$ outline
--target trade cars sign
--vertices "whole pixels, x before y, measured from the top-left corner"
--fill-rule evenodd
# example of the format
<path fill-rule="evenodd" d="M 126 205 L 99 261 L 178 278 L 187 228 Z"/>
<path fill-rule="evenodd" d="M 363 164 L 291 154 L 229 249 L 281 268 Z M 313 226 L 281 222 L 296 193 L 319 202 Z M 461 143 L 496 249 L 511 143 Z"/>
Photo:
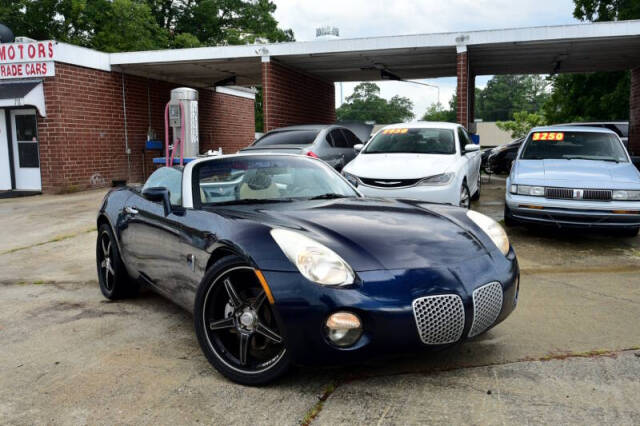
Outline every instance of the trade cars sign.
<path fill-rule="evenodd" d="M 55 67 L 54 63 L 55 53 L 55 43 L 52 41 L 41 41 L 43 42 L 13 43 L 0 44 L 0 80 L 5 79 L 43 77 L 55 76 Z"/>

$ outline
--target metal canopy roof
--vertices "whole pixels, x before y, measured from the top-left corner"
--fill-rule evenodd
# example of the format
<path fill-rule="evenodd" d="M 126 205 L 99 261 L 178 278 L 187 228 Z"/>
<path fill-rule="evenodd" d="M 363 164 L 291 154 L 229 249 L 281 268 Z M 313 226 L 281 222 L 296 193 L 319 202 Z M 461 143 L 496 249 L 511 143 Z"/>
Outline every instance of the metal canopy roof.
<path fill-rule="evenodd" d="M 186 49 L 120 53 L 110 54 L 110 63 L 127 73 L 207 87 L 230 76 L 236 76 L 238 85 L 261 85 L 261 58 L 266 57 L 330 81 L 380 80 L 380 69 L 386 69 L 403 78 L 427 78 L 456 76 L 457 51 L 466 49 L 469 53 L 471 68 L 476 75 L 519 73 L 586 72 L 630 69 L 640 66 L 640 20 L 630 21 L 448 33 L 331 40 L 240 46 L 229 46 Z"/>

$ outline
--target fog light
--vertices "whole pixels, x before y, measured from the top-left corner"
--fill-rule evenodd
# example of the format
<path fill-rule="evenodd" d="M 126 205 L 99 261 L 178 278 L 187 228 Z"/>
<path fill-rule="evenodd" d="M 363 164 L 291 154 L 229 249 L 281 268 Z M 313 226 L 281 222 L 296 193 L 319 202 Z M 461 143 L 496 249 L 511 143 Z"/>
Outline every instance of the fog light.
<path fill-rule="evenodd" d="M 325 324 L 325 332 L 329 340 L 334 344 L 341 347 L 345 347 L 353 345 L 362 335 L 362 327 L 360 319 L 354 314 L 346 312 L 338 312 L 329 316 Z"/>

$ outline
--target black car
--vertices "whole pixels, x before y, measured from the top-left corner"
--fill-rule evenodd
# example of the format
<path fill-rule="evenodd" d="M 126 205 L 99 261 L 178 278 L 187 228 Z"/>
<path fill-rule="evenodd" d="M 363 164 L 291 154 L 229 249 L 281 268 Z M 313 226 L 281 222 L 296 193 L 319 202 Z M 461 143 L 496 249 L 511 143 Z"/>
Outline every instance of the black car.
<path fill-rule="evenodd" d="M 271 152 L 280 153 L 301 154 L 316 158 L 320 158 L 339 171 L 356 156 L 355 145 L 363 143 L 351 130 L 344 126 L 336 125 L 299 125 L 275 129 L 265 134 L 248 147 L 240 150 L 244 152 L 261 153 Z"/>
<path fill-rule="evenodd" d="M 106 298 L 117 299 L 132 295 L 141 282 L 193 313 L 195 332 L 204 354 L 214 367 L 235 382 L 254 385 L 266 383 L 282 375 L 291 363 L 311 365 L 357 363 L 379 356 L 443 349 L 479 335 L 507 318 L 518 302 L 519 274 L 517 258 L 502 227 L 490 218 L 470 209 L 406 200 L 365 198 L 328 164 L 305 156 L 272 153 L 203 157 L 180 167 L 162 167 L 153 173 L 142 188 L 122 187 L 107 194 L 99 212 L 96 258 L 100 289 Z"/>
<path fill-rule="evenodd" d="M 511 166 L 524 139 L 524 137 L 513 141 L 507 144 L 496 147 L 491 150 L 487 160 L 487 165 L 486 169 L 491 173 L 498 174 L 507 173 L 511 170 Z"/>

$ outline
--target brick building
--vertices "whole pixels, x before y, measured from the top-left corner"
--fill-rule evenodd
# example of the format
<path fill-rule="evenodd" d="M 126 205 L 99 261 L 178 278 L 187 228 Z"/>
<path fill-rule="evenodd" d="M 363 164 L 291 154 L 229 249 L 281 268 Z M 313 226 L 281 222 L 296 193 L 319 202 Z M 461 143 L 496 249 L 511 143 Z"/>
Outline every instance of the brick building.
<path fill-rule="evenodd" d="M 118 53 L 110 54 L 51 41 L 27 43 L 0 44 L 0 190 L 21 189 L 51 192 L 110 185 L 114 180 L 141 182 L 151 169 L 151 159 L 163 154 L 143 151 L 149 132 L 161 138 L 164 132 L 164 107 L 173 88 L 187 86 L 198 90 L 200 152 L 220 148 L 227 154 L 252 143 L 254 135 L 254 95 L 248 88 L 262 86 L 264 130 L 296 124 L 328 124 L 336 121 L 334 82 L 432 78 L 457 76 L 457 121 L 473 131 L 475 76 L 501 74 L 546 74 L 623 70 L 632 70 L 629 149 L 635 156 L 640 153 L 640 20 L 585 24 L 317 41 Z"/>

